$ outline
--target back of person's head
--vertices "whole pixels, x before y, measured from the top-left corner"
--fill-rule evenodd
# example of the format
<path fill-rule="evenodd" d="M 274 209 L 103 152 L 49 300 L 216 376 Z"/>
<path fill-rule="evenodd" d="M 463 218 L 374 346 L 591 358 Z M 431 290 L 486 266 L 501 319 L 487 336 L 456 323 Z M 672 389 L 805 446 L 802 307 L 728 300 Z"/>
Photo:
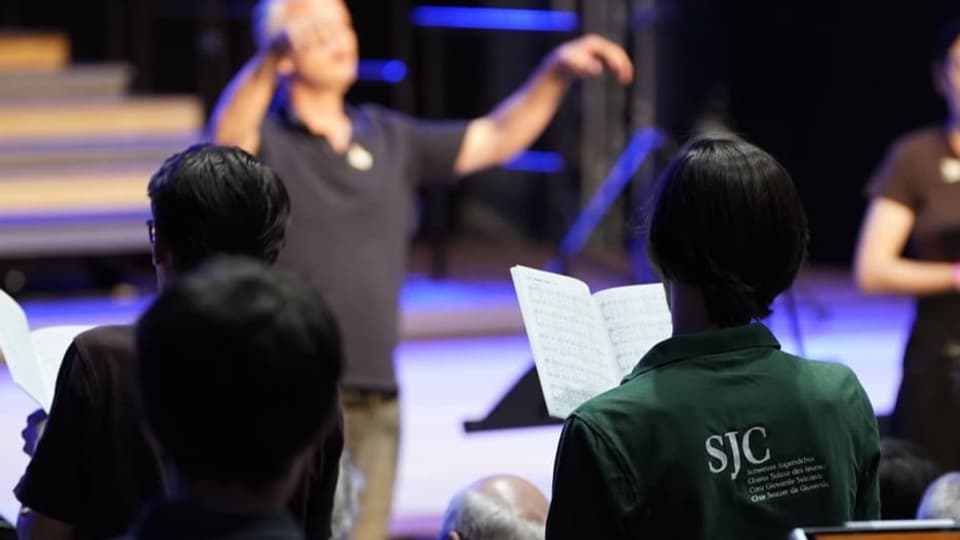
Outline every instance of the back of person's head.
<path fill-rule="evenodd" d="M 881 503 L 881 519 L 914 519 L 925 490 L 940 473 L 938 465 L 928 457 L 922 449 L 912 443 L 904 440 L 886 438 L 881 440 L 881 457 L 878 471 Z"/>
<path fill-rule="evenodd" d="M 188 271 L 198 266 L 213 255 L 222 254 L 242 255 L 271 263 L 275 261 L 284 243 L 286 225 L 289 219 L 290 202 L 286 187 L 273 171 L 239 148 L 208 145 L 196 145 L 169 158 L 151 178 L 148 187 L 156 235 L 155 241 L 171 259 L 172 268 L 178 272 Z"/>
<path fill-rule="evenodd" d="M 246 258 L 219 258 L 167 286 L 138 322 L 136 335 L 140 386 L 146 423 L 177 476 L 188 482 L 200 480 L 258 488 L 284 478 L 296 462 L 338 424 L 339 413 L 337 387 L 342 367 L 340 340 L 335 321 L 318 293 L 298 280 Z"/>
<path fill-rule="evenodd" d="M 806 255 L 808 236 L 806 215 L 798 193 L 789 174 L 779 162 L 761 149 L 735 137 L 716 136 L 695 139 L 683 148 L 661 175 L 653 203 L 648 234 L 650 258 L 664 280 L 693 287 L 702 294 L 710 321 L 721 327 L 740 325 L 769 316 L 774 299 L 791 285 Z"/>
<path fill-rule="evenodd" d="M 928 487 L 923 496 L 917 512 L 916 518 L 925 520 L 940 519 L 949 519 L 960 523 L 960 472 L 950 472 L 937 479 Z"/>
<path fill-rule="evenodd" d="M 541 492 L 528 481 L 513 476 L 501 475 L 484 479 L 468 487 L 453 497 L 445 512 L 439 540 L 544 540 L 546 517 L 549 504 Z"/>
<path fill-rule="evenodd" d="M 949 20 L 943 24 L 937 31 L 934 37 L 930 55 L 930 61 L 936 67 L 941 67 L 946 63 L 950 56 L 950 52 L 952 48 L 960 38 L 960 17 Z"/>

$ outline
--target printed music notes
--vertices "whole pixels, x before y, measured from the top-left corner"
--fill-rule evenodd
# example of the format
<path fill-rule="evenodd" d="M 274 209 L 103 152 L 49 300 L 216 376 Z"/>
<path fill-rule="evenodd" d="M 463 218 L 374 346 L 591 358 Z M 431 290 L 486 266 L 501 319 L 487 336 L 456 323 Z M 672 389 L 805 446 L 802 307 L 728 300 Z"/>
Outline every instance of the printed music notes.
<path fill-rule="evenodd" d="M 563 418 L 588 399 L 616 386 L 651 347 L 671 334 L 670 318 L 662 285 L 650 285 L 621 287 L 600 292 L 593 296 L 584 282 L 570 277 L 516 265 L 511 272 L 549 414 Z"/>

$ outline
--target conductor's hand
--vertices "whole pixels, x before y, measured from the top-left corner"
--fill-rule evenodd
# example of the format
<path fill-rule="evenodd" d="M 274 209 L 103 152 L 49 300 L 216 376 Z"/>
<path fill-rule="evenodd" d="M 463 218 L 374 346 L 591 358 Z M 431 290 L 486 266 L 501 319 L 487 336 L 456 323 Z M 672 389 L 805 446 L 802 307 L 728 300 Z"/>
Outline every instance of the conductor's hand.
<path fill-rule="evenodd" d="M 24 443 L 23 450 L 28 456 L 33 456 L 39 441 L 43 434 L 47 419 L 46 413 L 43 410 L 39 409 L 29 415 L 25 426 L 21 433 L 22 438 Z"/>
<path fill-rule="evenodd" d="M 600 76 L 606 71 L 611 72 L 621 84 L 627 84 L 632 81 L 634 71 L 632 63 L 629 57 L 622 47 L 607 39 L 595 34 L 590 34 L 568 42 L 555 49 L 548 59 L 552 68 L 559 70 L 564 76 L 577 79 Z"/>

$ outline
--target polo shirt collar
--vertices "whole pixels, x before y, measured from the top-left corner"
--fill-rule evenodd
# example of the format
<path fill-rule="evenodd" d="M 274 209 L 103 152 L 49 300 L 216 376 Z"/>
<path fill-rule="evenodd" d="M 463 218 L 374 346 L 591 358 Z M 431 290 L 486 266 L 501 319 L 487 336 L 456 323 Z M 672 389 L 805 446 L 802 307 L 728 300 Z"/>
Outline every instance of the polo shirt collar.
<path fill-rule="evenodd" d="M 624 378 L 624 383 L 642 374 L 664 365 L 693 358 L 726 353 L 753 348 L 767 348 L 780 349 L 780 344 L 767 327 L 760 323 L 754 323 L 748 325 L 675 336 L 660 343 L 648 352 L 629 375 Z"/>
<path fill-rule="evenodd" d="M 283 122 L 288 127 L 305 133 L 313 135 L 291 105 L 289 98 L 289 94 L 287 88 L 281 87 L 278 91 L 270 107 L 271 112 Z M 363 138 L 366 134 L 365 126 L 359 121 L 356 107 L 349 104 L 345 104 L 345 111 L 351 122 L 353 131 L 352 135 L 355 140 Z"/>

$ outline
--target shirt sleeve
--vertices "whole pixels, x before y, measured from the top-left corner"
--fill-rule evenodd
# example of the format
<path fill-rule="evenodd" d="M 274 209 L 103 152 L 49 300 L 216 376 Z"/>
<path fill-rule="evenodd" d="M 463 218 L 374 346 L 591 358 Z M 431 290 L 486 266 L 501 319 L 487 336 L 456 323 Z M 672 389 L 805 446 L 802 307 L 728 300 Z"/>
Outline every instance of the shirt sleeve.
<path fill-rule="evenodd" d="M 546 526 L 546 540 L 584 539 L 589 538 L 619 539 L 638 535 L 639 531 L 629 530 L 625 517 L 626 509 L 638 507 L 641 503 L 636 484 L 624 471 L 608 444 L 587 424 L 574 415 L 567 419 L 562 433 L 555 463 L 552 498 Z"/>
<path fill-rule="evenodd" d="M 858 475 L 858 484 L 853 519 L 859 521 L 881 519 L 880 512 L 879 468 L 880 456 L 880 448 L 879 435 L 876 417 L 868 397 L 855 375 L 851 374 L 856 390 L 857 403 L 852 408 L 856 413 L 854 431 L 857 435 L 857 449 L 860 459 Z"/>
<path fill-rule="evenodd" d="M 399 115 L 402 129 L 402 135 L 406 141 L 414 185 L 451 178 L 455 176 L 454 168 L 464 139 L 468 123 L 464 121 L 427 121 Z"/>
<path fill-rule="evenodd" d="M 73 343 L 66 353 L 58 374 L 54 397 L 43 435 L 38 444 L 33 457 L 15 490 L 16 495 L 22 505 L 60 521 L 75 524 L 83 514 L 85 497 L 84 486 L 88 486 L 95 480 L 90 477 L 87 457 L 97 450 L 91 446 L 102 443 L 101 438 L 91 420 L 97 417 L 95 411 L 97 396 L 92 373 Z"/>
<path fill-rule="evenodd" d="M 867 196 L 872 199 L 880 197 L 893 200 L 914 209 L 918 208 L 920 204 L 920 188 L 916 184 L 916 164 L 917 156 L 904 141 L 900 141 L 891 146 L 882 162 L 873 175 L 866 189 Z"/>

